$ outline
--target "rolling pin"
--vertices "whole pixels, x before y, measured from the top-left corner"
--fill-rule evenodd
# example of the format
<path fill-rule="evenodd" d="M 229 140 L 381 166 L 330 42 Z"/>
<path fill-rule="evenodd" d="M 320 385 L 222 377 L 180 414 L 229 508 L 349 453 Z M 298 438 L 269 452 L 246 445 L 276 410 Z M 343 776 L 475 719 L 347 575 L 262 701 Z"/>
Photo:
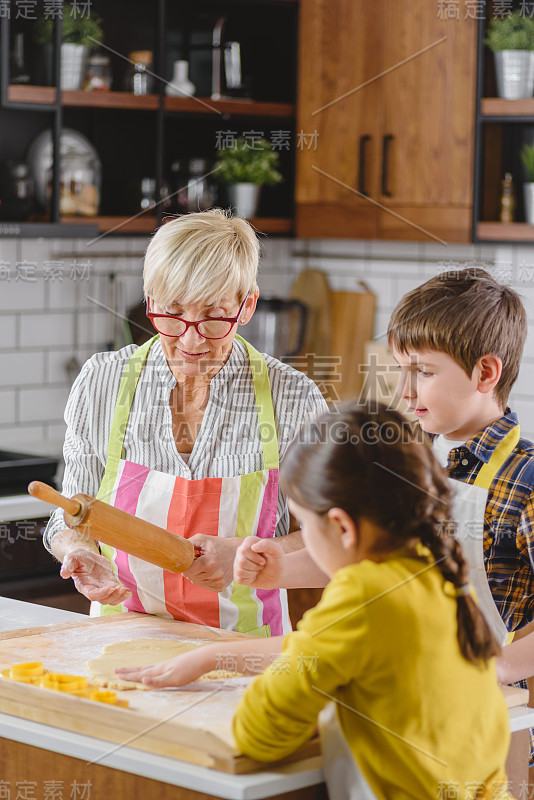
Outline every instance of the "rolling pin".
<path fill-rule="evenodd" d="M 143 520 L 86 494 L 79 493 L 70 498 L 65 497 L 48 485 L 38 481 L 32 481 L 28 487 L 29 494 L 39 499 L 64 509 L 64 516 L 66 525 L 81 532 L 96 541 L 104 543 L 174 573 L 182 573 L 190 567 L 195 557 L 195 549 L 192 543 L 178 535 Z"/>

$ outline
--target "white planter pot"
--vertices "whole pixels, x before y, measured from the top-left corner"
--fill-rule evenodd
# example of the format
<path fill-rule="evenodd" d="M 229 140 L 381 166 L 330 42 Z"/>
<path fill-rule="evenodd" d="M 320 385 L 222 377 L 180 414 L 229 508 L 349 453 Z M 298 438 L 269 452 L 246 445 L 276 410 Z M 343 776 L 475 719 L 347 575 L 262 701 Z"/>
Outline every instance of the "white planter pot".
<path fill-rule="evenodd" d="M 81 89 L 84 78 L 89 48 L 83 45 L 67 43 L 61 44 L 61 68 L 60 85 L 62 90 L 77 90 Z"/>
<path fill-rule="evenodd" d="M 238 217 L 248 218 L 255 217 L 259 202 L 261 187 L 260 185 L 249 183 L 228 184 L 228 191 L 229 201 L 233 211 Z"/>
<path fill-rule="evenodd" d="M 502 50 L 494 53 L 497 84 L 497 91 L 500 98 L 513 100 L 532 97 L 534 92 L 534 53 L 529 51 L 511 50 Z"/>
<path fill-rule="evenodd" d="M 525 221 L 529 224 L 534 225 L 534 183 L 527 182 L 523 184 L 524 201 L 525 209 Z"/>
<path fill-rule="evenodd" d="M 189 65 L 188 61 L 182 60 L 174 61 L 173 74 L 172 79 L 167 85 L 165 91 L 168 96 L 176 96 L 181 97 L 194 95 L 196 87 L 189 79 L 188 75 L 189 71 Z"/>

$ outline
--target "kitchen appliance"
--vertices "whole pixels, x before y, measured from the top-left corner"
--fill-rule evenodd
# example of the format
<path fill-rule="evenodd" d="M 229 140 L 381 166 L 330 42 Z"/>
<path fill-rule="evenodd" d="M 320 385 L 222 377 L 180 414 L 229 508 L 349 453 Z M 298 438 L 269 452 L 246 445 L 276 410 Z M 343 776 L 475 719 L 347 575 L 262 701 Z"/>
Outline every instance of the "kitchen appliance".
<path fill-rule="evenodd" d="M 0 451 L 0 596 L 33 602 L 51 603 L 56 606 L 88 613 L 88 601 L 77 592 L 72 582 L 61 579 L 57 561 L 45 548 L 42 541 L 42 535 L 48 519 L 48 509 L 27 494 L 28 483 L 35 477 L 53 485 L 59 463 L 59 458 L 7 451 Z"/>
<path fill-rule="evenodd" d="M 294 356 L 301 351 L 305 338 L 307 315 L 307 307 L 301 302 L 297 300 L 287 300 L 275 297 L 259 297 L 256 309 L 251 321 L 247 324 L 243 334 L 244 338 L 260 351 L 280 359 Z"/>
<path fill-rule="evenodd" d="M 192 33 L 189 45 L 190 75 L 199 95 L 208 94 L 214 100 L 237 98 L 247 99 L 247 82 L 243 75 L 241 45 L 231 36 L 228 17 L 203 14 L 199 19 Z"/>

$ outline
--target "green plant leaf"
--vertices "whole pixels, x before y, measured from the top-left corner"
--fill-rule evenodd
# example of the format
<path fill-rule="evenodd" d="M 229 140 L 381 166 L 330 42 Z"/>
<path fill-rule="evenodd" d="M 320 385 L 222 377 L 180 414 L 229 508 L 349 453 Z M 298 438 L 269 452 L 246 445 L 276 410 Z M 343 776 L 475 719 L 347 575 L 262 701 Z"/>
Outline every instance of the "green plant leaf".
<path fill-rule="evenodd" d="M 217 177 L 222 182 L 231 184 L 244 182 L 262 185 L 273 185 L 282 181 L 283 177 L 277 168 L 279 163 L 279 153 L 273 150 L 269 142 L 264 139 L 251 140 L 241 137 L 233 141 L 229 146 L 218 151 L 215 163 Z"/>
<path fill-rule="evenodd" d="M 62 23 L 62 42 L 95 47 L 95 41 L 100 43 L 103 39 L 102 20 L 93 10 L 88 11 L 89 16 L 82 16 L 80 8 L 65 4 L 63 8 Z M 54 20 L 40 17 L 34 25 L 34 39 L 36 43 L 41 45 L 52 44 L 54 35 Z"/>
<path fill-rule="evenodd" d="M 517 10 L 503 18 L 492 17 L 484 42 L 492 51 L 511 50 L 534 50 L 534 20 L 529 17 L 524 15 L 521 10 Z"/>
<path fill-rule="evenodd" d="M 529 182 L 534 182 L 534 145 L 524 144 L 520 152 L 520 157 L 524 167 L 527 178 Z"/>

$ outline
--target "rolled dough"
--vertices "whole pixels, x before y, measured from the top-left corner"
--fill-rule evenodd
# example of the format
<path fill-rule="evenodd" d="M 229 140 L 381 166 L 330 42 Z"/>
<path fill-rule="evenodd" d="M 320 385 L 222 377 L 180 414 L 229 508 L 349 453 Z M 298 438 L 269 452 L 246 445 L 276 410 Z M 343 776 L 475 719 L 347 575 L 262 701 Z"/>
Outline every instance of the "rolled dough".
<path fill-rule="evenodd" d="M 146 666 L 161 662 L 199 647 L 205 646 L 169 639 L 148 638 L 150 639 L 139 639 L 117 642 L 107 645 L 101 655 L 89 661 L 87 666 L 91 680 L 96 685 L 115 690 L 123 690 L 134 689 L 149 690 L 148 686 L 138 682 L 125 680 L 118 677 L 115 672 L 115 668 L 122 667 Z M 224 670 L 215 670 L 202 676 L 197 680 L 217 679 L 241 676 L 241 673 L 231 672 Z"/>

